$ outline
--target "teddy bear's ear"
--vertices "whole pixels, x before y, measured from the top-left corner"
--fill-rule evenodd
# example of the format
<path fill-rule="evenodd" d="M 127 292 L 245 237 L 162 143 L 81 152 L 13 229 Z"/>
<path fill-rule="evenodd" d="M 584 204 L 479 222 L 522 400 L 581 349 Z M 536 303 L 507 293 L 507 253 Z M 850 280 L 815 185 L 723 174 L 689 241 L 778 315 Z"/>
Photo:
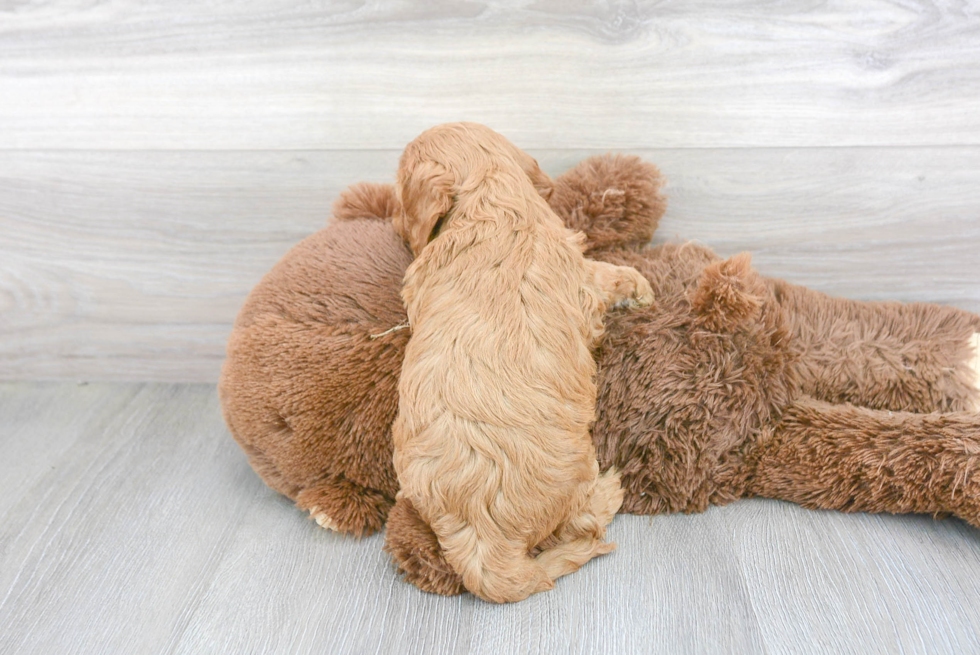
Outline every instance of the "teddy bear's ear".
<path fill-rule="evenodd" d="M 751 254 L 746 252 L 712 264 L 704 269 L 690 299 L 691 308 L 696 315 L 696 323 L 706 329 L 717 332 L 731 332 L 758 314 L 762 305 L 765 292 L 764 285 L 760 277 L 751 266 Z"/>
<path fill-rule="evenodd" d="M 615 247 L 642 247 L 649 242 L 666 208 L 666 199 L 661 190 L 665 180 L 657 168 L 635 156 L 619 155 L 602 155 L 586 159 L 554 181 L 554 191 L 549 200 L 551 207 L 565 222 L 568 228 L 586 233 L 588 252 Z"/>
<path fill-rule="evenodd" d="M 398 203 L 393 185 L 362 182 L 353 185 L 342 192 L 333 205 L 332 211 L 334 218 L 339 220 L 372 219 L 388 220 L 394 217 L 398 208 Z"/>
<path fill-rule="evenodd" d="M 455 178 L 452 173 L 439 163 L 431 160 L 411 157 L 407 151 L 398 170 L 396 182 L 396 196 L 400 209 L 395 215 L 393 221 L 394 228 L 408 243 L 416 257 L 438 232 L 442 221 L 448 214 L 453 206 L 454 198 Z"/>

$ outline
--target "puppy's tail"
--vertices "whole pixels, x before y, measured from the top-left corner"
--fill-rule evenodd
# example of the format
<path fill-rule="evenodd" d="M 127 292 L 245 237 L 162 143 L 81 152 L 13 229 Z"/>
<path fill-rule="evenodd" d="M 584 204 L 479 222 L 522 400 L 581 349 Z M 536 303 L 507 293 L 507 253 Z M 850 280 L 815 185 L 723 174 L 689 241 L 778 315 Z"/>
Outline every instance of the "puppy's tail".
<path fill-rule="evenodd" d="M 456 517 L 446 517 L 433 527 L 445 553 L 446 559 L 461 576 L 464 585 L 470 592 L 487 601 L 499 603 L 520 601 L 535 593 L 552 589 L 555 583 L 540 564 L 530 557 L 526 543 L 507 539 L 496 524 L 488 517 L 479 522 L 465 522 Z"/>

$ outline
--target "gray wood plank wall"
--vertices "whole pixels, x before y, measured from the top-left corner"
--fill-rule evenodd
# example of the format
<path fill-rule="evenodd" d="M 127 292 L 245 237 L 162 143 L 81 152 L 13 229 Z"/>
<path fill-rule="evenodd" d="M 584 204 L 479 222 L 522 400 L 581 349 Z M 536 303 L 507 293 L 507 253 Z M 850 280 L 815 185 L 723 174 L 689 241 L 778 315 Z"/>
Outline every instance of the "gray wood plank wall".
<path fill-rule="evenodd" d="M 699 239 L 725 254 L 751 249 L 760 271 L 855 298 L 935 301 L 980 311 L 980 2 L 883 1 L 862 3 L 648 2 L 339 2 L 151 3 L 90 1 L 0 3 L 0 378 L 215 381 L 234 314 L 252 285 L 292 244 L 326 223 L 332 198 L 350 182 L 391 180 L 400 148 L 430 124 L 462 119 L 486 122 L 532 152 L 553 175 L 593 153 L 626 149 L 659 164 L 670 179 L 670 206 L 658 239 Z"/>

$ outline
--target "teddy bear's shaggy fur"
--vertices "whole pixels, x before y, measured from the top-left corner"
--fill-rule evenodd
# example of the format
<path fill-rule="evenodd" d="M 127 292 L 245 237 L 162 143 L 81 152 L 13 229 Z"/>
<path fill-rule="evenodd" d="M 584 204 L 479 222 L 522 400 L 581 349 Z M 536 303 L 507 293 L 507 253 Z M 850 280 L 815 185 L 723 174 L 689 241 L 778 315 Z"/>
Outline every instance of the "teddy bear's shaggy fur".
<path fill-rule="evenodd" d="M 406 273 L 402 293 L 411 328 L 399 382 L 399 410 L 392 429 L 395 469 L 400 487 L 395 504 L 408 500 L 437 536 L 445 557 L 469 591 L 490 602 L 513 602 L 552 588 L 555 580 L 615 546 L 604 541 L 606 526 L 621 506 L 623 494 L 615 469 L 601 476 L 589 430 L 595 415 L 596 367 L 591 348 L 601 335 L 606 305 L 628 300 L 641 307 L 653 303 L 651 286 L 635 269 L 587 259 L 582 254 L 584 238 L 564 225 L 531 183 L 544 176 L 535 161 L 497 133 L 477 123 L 450 123 L 427 130 L 408 145 L 401 159 L 395 188 L 401 209 L 393 224 L 417 255 Z M 548 539 L 534 558 L 528 552 Z"/>
<path fill-rule="evenodd" d="M 568 225 L 587 233 L 588 257 L 637 268 L 654 286 L 655 306 L 635 312 L 613 311 L 606 317 L 606 335 L 596 355 L 599 368 L 597 418 L 592 431 L 601 467 L 620 467 L 625 495 L 622 511 L 636 513 L 693 512 L 751 495 L 790 500 L 806 507 L 854 511 L 953 514 L 980 527 L 980 419 L 974 357 L 980 317 L 958 309 L 927 304 L 871 303 L 839 299 L 757 274 L 744 254 L 725 261 L 696 244 L 644 247 L 665 207 L 656 170 L 633 157 L 592 158 L 555 180 L 548 203 Z M 337 220 L 293 249 L 263 280 L 246 301 L 230 340 L 220 390 L 227 424 L 261 477 L 329 527 L 360 535 L 379 528 L 388 518 L 387 547 L 408 579 L 424 589 L 447 595 L 463 589 L 427 526 L 407 504 L 388 514 L 397 489 L 391 462 L 391 423 L 395 414 L 397 375 L 408 336 L 405 330 L 386 331 L 406 321 L 397 291 L 412 254 L 389 225 L 397 206 L 390 187 L 360 184 L 342 195 L 334 209 Z"/>

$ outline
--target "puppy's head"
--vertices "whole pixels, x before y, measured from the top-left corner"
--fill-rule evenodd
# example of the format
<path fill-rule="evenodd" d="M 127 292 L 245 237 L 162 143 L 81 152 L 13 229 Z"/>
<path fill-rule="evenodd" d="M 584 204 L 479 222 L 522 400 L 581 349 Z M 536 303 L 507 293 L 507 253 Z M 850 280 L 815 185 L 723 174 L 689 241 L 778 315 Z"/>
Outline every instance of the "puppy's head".
<path fill-rule="evenodd" d="M 394 229 L 408 242 L 415 256 L 437 235 L 449 217 L 456 199 L 460 193 L 478 184 L 491 169 L 511 166 L 521 169 L 539 194 L 548 199 L 553 191 L 553 183 L 534 159 L 491 129 L 477 123 L 450 123 L 431 128 L 410 143 L 401 157 L 395 187 L 400 208 L 393 220 Z"/>

